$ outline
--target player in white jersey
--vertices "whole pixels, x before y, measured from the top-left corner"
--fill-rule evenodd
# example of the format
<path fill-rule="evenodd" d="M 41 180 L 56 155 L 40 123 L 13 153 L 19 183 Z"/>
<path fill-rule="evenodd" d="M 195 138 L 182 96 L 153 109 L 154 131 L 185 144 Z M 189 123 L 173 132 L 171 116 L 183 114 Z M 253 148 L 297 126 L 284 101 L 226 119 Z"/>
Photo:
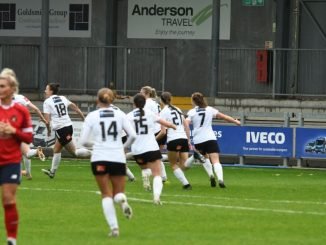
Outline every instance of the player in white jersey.
<path fill-rule="evenodd" d="M 193 140 L 195 147 L 200 153 L 206 157 L 206 161 L 203 165 L 206 171 L 210 178 L 211 186 L 214 187 L 216 186 L 216 182 L 213 169 L 217 177 L 220 188 L 225 188 L 222 165 L 220 164 L 219 153 L 220 152 L 216 137 L 212 128 L 212 120 L 215 118 L 219 118 L 237 125 L 240 125 L 240 121 L 222 113 L 212 107 L 208 106 L 204 98 L 203 94 L 197 92 L 193 93 L 191 98 L 194 108 L 188 111 L 187 115 L 188 115 L 187 119 L 186 119 L 188 123 L 192 123 L 193 127 Z"/>
<path fill-rule="evenodd" d="M 155 100 L 156 98 L 156 90 L 153 88 L 149 86 L 145 86 L 141 88 L 140 93 L 144 95 L 146 99 L 146 103 L 144 108 L 151 111 L 158 116 L 161 110 L 160 104 Z M 166 134 L 164 128 L 158 123 L 156 123 L 154 129 L 154 134 L 161 150 L 163 149 L 165 144 L 166 144 Z M 161 175 L 163 182 L 167 182 L 167 176 L 165 166 L 162 159 L 160 163 L 161 167 Z M 150 171 L 146 170 L 142 170 L 142 176 L 143 174 L 147 175 L 150 174 Z"/>
<path fill-rule="evenodd" d="M 25 175 L 28 180 L 32 180 L 31 167 L 31 162 L 30 158 L 37 155 L 43 162 L 45 159 L 45 155 L 44 157 L 43 151 L 41 147 L 39 147 L 36 149 L 31 149 L 29 144 L 22 142 L 21 146 L 21 150 L 23 155 L 23 161 L 25 166 L 25 170 L 22 170 L 22 174 Z M 41 112 L 29 99 L 24 96 L 20 94 L 18 94 L 18 87 L 16 87 L 16 90 L 13 98 L 13 102 L 21 104 L 26 107 L 27 107 L 32 110 L 35 111 L 40 118 L 42 122 L 44 122 L 48 129 L 49 129 L 49 124 L 45 119 Z M 13 76 L 16 80 L 17 78 L 15 73 L 12 69 L 8 68 L 5 68 L 1 71 L 1 75 L 8 75 Z"/>
<path fill-rule="evenodd" d="M 170 128 L 176 129 L 175 125 L 160 118 L 160 117 L 149 110 L 145 109 L 144 108 L 146 102 L 146 98 L 141 94 L 137 94 L 134 98 L 134 105 L 136 108 L 126 115 L 132 124 L 136 131 L 137 135 L 136 141 L 132 144 L 131 149 L 133 155 L 135 159 L 139 166 L 143 169 L 149 168 L 153 176 L 153 188 L 154 204 L 161 204 L 160 197 L 163 187 L 160 164 L 161 159 L 161 155 L 158 144 L 156 140 L 154 135 L 155 123 L 159 123 L 164 126 Z M 149 176 L 143 176 L 144 180 L 145 188 L 150 190 Z"/>
<path fill-rule="evenodd" d="M 78 106 L 70 101 L 64 96 L 57 95 L 59 91 L 59 84 L 54 83 L 50 83 L 46 86 L 45 93 L 46 99 L 43 105 L 43 112 L 46 120 L 51 122 L 51 126 L 55 133 L 56 138 L 54 147 L 53 152 L 52 164 L 50 169 L 42 169 L 43 172 L 51 178 L 54 178 L 56 170 L 57 170 L 60 164 L 61 158 L 61 152 L 63 148 L 64 148 L 74 156 L 78 156 L 85 157 L 90 156 L 90 151 L 84 148 L 76 149 L 74 142 L 72 141 L 73 131 L 72 122 L 68 113 L 68 108 L 74 110 L 84 121 L 84 116 Z"/>
<path fill-rule="evenodd" d="M 114 202 L 120 205 L 124 214 L 127 218 L 131 218 L 132 214 L 132 210 L 128 203 L 125 193 L 126 157 L 123 149 L 129 147 L 136 137 L 136 133 L 127 118 L 125 113 L 115 107 L 110 106 L 114 99 L 113 92 L 107 88 L 103 88 L 98 91 L 97 102 L 99 109 L 88 114 L 85 120 L 81 137 L 81 144 L 86 147 L 93 143 L 91 160 L 92 171 L 94 175 L 102 196 L 102 206 L 106 220 L 111 230 L 110 236 L 119 236 L 119 227 L 115 209 Z M 128 138 L 124 145 L 122 142 L 122 131 L 125 131 L 128 136 Z M 88 140 L 93 139 L 92 143 Z"/>
<path fill-rule="evenodd" d="M 126 174 L 127 176 L 129 181 L 131 182 L 135 181 L 135 177 L 131 170 L 129 169 L 127 165 L 126 166 Z M 122 141 L 122 143 L 125 143 L 127 140 L 127 135 L 125 131 L 123 129 L 121 135 Z M 116 110 L 120 110 L 120 108 L 112 104 L 110 104 L 110 107 Z M 112 91 L 114 95 L 114 100 L 117 96 L 115 92 L 111 90 Z"/>
<path fill-rule="evenodd" d="M 172 95 L 168 92 L 163 92 L 161 95 L 161 100 L 164 105 L 164 107 L 159 116 L 169 122 L 171 122 L 177 126 L 176 130 L 167 129 L 167 142 L 168 158 L 172 169 L 174 174 L 179 181 L 183 184 L 183 189 L 189 190 L 192 188 L 184 174 L 183 169 L 185 169 L 185 163 L 188 158 L 189 146 L 191 146 L 189 125 L 187 124 L 183 115 L 180 109 L 176 107 L 171 104 L 171 99 Z"/>

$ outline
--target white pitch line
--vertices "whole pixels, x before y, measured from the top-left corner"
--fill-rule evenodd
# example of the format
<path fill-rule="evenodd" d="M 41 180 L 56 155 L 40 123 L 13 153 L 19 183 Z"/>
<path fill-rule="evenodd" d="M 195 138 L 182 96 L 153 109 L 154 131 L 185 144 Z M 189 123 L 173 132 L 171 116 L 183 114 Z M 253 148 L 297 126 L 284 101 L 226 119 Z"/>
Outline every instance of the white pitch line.
<path fill-rule="evenodd" d="M 322 212 L 301 211 L 286 209 L 278 209 L 258 208 L 241 206 L 227 205 L 214 204 L 200 203 L 187 202 L 167 201 L 163 201 L 163 204 L 186 205 L 188 206 L 207 207 L 226 209 L 241 210 L 249 211 L 268 212 L 279 213 L 294 214 L 311 215 L 322 216 L 326 216 L 326 213 Z M 42 188 L 36 188 L 20 187 L 19 189 L 23 190 L 42 191 L 74 192 L 85 193 L 90 193 L 99 194 L 99 191 L 80 190 L 64 189 Z M 148 203 L 152 203 L 152 200 L 145 199 L 135 198 L 128 196 L 128 199 L 131 200 L 135 201 Z M 164 195 L 167 196 L 169 195 Z M 185 197 L 187 196 L 182 196 Z"/>
<path fill-rule="evenodd" d="M 320 212 L 313 212 L 307 211 L 309 212 L 293 210 L 281 209 L 276 209 L 258 208 L 239 206 L 228 205 L 210 204 L 204 204 L 188 202 L 165 201 L 162 201 L 163 205 L 166 204 L 183 205 L 202 207 L 208 207 L 217 208 L 228 209 L 241 210 L 250 211 L 271 212 L 277 213 L 296 214 L 311 215 L 326 216 L 326 213 Z M 129 200 L 137 201 L 142 202 L 152 202 L 151 200 L 128 197 Z"/>
<path fill-rule="evenodd" d="M 207 196 L 201 195 L 203 196 L 189 195 L 178 195 L 162 194 L 162 196 L 171 197 L 176 197 L 197 198 L 202 199 L 206 197 L 206 198 L 218 200 L 222 200 L 237 201 L 235 200 L 243 201 L 262 202 L 279 203 L 294 204 L 313 205 L 326 205 L 326 202 L 318 202 L 308 201 L 284 200 L 277 200 L 257 199 L 245 198 L 227 197 L 211 196 Z M 138 193 L 132 192 L 133 195 L 146 195 L 146 193 Z"/>

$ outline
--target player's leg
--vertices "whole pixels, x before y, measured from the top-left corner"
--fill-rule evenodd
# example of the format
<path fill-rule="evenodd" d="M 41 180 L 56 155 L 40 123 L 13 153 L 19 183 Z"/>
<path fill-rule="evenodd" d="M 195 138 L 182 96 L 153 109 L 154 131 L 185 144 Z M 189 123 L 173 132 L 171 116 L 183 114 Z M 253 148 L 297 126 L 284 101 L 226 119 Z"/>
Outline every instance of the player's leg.
<path fill-rule="evenodd" d="M 223 173 L 223 169 L 219 159 L 219 154 L 217 153 L 210 153 L 209 156 L 210 159 L 213 164 L 213 168 L 218 180 L 218 183 L 221 188 L 225 188 L 226 187 L 224 181 Z"/>
<path fill-rule="evenodd" d="M 8 244 L 13 243 L 11 244 L 16 244 L 16 240 L 18 231 L 18 226 L 19 220 L 18 211 L 16 205 L 16 195 L 18 186 L 20 182 L 20 178 L 21 166 L 20 164 L 8 164 L 10 165 L 1 166 L 1 178 L 0 176 L 1 195 L 2 203 L 4 211 L 4 221 L 7 234 L 7 238 Z"/>
<path fill-rule="evenodd" d="M 129 204 L 128 203 L 127 198 L 125 194 L 125 181 L 126 169 L 125 164 L 120 164 L 116 163 L 118 164 L 111 164 L 110 169 L 110 173 L 109 177 L 111 181 L 113 189 L 113 195 L 115 204 L 116 202 L 120 206 L 125 217 L 129 219 L 131 218 L 133 213 L 131 208 Z"/>
<path fill-rule="evenodd" d="M 153 200 L 154 204 L 159 205 L 161 205 L 162 204 L 160 198 L 163 188 L 162 178 L 161 176 L 161 172 L 160 159 L 158 159 L 150 163 L 149 161 L 147 164 L 147 166 L 151 169 L 153 177 Z"/>
<path fill-rule="evenodd" d="M 61 160 L 61 152 L 63 148 L 63 147 L 59 141 L 60 140 L 56 139 L 53 150 L 53 156 L 52 160 L 51 167 L 50 169 L 42 169 L 42 173 L 43 172 L 51 178 L 54 178 L 56 172 L 60 164 Z"/>
<path fill-rule="evenodd" d="M 95 175 L 95 178 L 100 191 L 102 196 L 102 207 L 105 218 L 109 227 L 111 231 L 108 235 L 115 237 L 119 236 L 119 229 L 117 217 L 113 198 L 112 199 L 113 194 L 111 189 L 110 189 L 108 173 L 103 175 Z M 94 174 L 94 169 L 93 172 Z"/>
<path fill-rule="evenodd" d="M 184 173 L 177 163 L 177 162 L 179 158 L 179 153 L 175 151 L 168 151 L 168 157 L 170 164 L 170 165 L 175 176 L 181 183 L 182 184 L 184 189 L 190 189 L 191 187 L 189 183 L 184 174 Z"/>

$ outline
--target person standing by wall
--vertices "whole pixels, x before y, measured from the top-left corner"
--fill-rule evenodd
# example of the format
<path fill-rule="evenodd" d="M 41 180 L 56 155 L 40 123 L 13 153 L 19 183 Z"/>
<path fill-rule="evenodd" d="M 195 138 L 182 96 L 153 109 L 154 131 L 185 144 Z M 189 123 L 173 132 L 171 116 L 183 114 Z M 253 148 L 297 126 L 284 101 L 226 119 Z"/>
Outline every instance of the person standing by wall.
<path fill-rule="evenodd" d="M 12 101 L 13 96 L 18 86 L 18 83 L 14 76 L 6 75 L 4 76 L 0 76 L 0 180 L 2 200 L 4 211 L 4 220 L 7 233 L 7 241 L 9 245 L 15 245 L 16 243 L 19 219 L 16 203 L 16 193 L 19 183 L 20 185 L 21 158 L 22 154 L 21 149 L 21 143 L 24 142 L 28 144 L 32 142 L 33 136 L 33 131 L 30 113 L 25 107 Z"/>

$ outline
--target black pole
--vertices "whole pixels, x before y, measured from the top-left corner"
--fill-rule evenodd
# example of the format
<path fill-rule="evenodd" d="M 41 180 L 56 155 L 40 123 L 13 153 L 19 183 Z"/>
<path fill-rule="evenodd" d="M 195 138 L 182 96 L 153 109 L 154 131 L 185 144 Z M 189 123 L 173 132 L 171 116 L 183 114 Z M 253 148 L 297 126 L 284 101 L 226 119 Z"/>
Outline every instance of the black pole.
<path fill-rule="evenodd" d="M 220 19 L 220 0 L 213 0 L 212 19 L 212 30 L 211 51 L 211 68 L 212 76 L 210 90 L 210 97 L 214 98 L 217 94 L 218 73 L 219 57 L 219 33 L 220 27 L 219 29 Z"/>
<path fill-rule="evenodd" d="M 41 35 L 40 52 L 39 73 L 39 85 L 40 93 L 43 94 L 43 91 L 48 81 L 48 49 L 49 29 L 49 0 L 42 0 L 42 7 L 41 28 Z"/>
<path fill-rule="evenodd" d="M 276 2 L 276 25 L 275 48 L 278 49 L 284 49 L 289 48 L 289 44 L 290 22 L 289 14 L 291 10 L 290 7 L 290 1 L 278 0 Z M 287 52 L 285 51 L 276 51 L 276 62 L 277 66 L 276 67 L 276 75 L 275 94 L 286 94 L 287 79 L 288 59 L 287 55 L 281 56 L 282 52 Z"/>
<path fill-rule="evenodd" d="M 105 78 L 106 82 L 105 86 L 111 87 L 112 89 L 116 89 L 117 85 L 116 76 L 116 66 L 117 48 L 113 48 L 118 44 L 116 43 L 117 37 L 117 0 L 109 0 L 111 1 L 107 1 L 107 20 L 106 41 L 106 46 L 111 46 L 105 50 L 106 54 L 106 65 Z"/>

